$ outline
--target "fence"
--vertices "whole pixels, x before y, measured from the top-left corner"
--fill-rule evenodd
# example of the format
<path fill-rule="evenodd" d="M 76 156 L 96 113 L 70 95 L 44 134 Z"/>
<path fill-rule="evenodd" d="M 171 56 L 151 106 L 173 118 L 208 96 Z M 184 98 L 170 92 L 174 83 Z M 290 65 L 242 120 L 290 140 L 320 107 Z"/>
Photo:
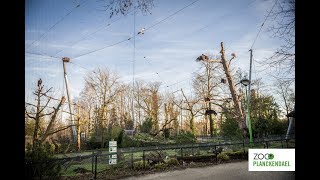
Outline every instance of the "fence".
<path fill-rule="evenodd" d="M 117 152 L 117 165 L 109 165 L 109 155 L 116 154 L 99 150 L 86 155 L 73 157 L 54 159 L 44 162 L 32 162 L 34 163 L 25 162 L 26 176 L 31 177 L 34 179 L 41 179 L 55 176 L 54 169 L 60 172 L 62 176 L 73 176 L 78 173 L 91 175 L 92 179 L 97 179 L 97 174 L 103 171 L 120 168 L 123 169 L 145 169 L 149 167 L 149 161 L 152 156 L 157 155 L 156 153 L 161 152 L 161 156 L 166 159 L 173 158 L 183 161 L 194 160 L 195 157 L 200 161 L 210 161 L 218 163 L 218 156 L 219 150 L 224 152 L 237 150 L 242 151 L 245 155 L 249 148 L 295 148 L 295 139 L 293 138 L 275 137 L 271 139 L 257 139 L 251 144 L 248 139 L 230 143 L 221 142 L 203 143 L 178 145 L 174 145 L 145 147 L 119 148 Z"/>

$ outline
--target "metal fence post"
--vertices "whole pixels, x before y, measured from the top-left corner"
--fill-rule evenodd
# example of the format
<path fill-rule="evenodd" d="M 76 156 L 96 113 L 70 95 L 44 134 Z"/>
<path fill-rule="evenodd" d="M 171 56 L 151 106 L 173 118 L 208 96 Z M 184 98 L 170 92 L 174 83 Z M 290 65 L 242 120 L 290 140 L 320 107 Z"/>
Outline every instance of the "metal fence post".
<path fill-rule="evenodd" d="M 281 146 L 283 149 L 283 142 L 281 138 L 280 143 L 281 141 Z"/>
<path fill-rule="evenodd" d="M 215 153 L 215 159 L 216 165 L 218 163 L 218 159 L 217 154 L 218 156 L 217 149 L 216 145 L 214 145 Z"/>
<path fill-rule="evenodd" d="M 193 156 L 194 156 L 194 152 L 193 143 L 191 147 L 192 155 Z"/>
<path fill-rule="evenodd" d="M 40 180 L 42 180 L 42 175 L 43 165 L 41 161 L 40 163 L 40 167 L 42 168 L 39 169 L 40 175 Z"/>
<path fill-rule="evenodd" d="M 93 175 L 94 171 L 94 150 L 92 153 L 92 171 L 91 171 Z"/>
<path fill-rule="evenodd" d="M 245 159 L 245 153 L 246 153 L 245 149 L 245 145 L 244 138 L 242 143 L 243 151 L 243 159 Z"/>
<path fill-rule="evenodd" d="M 288 140 L 286 138 L 286 143 L 287 149 L 289 147 L 288 144 Z"/>
<path fill-rule="evenodd" d="M 145 170 L 145 150 L 143 150 L 143 166 Z"/>
<path fill-rule="evenodd" d="M 133 169 L 134 168 L 133 161 L 133 153 L 131 153 L 131 168 Z"/>
<path fill-rule="evenodd" d="M 95 155 L 95 167 L 94 180 L 96 180 L 97 176 L 97 155 Z"/>
<path fill-rule="evenodd" d="M 180 148 L 181 150 L 181 158 L 183 158 L 183 152 L 182 148 Z"/>
<path fill-rule="evenodd" d="M 266 147 L 268 150 L 268 141 L 266 141 Z"/>

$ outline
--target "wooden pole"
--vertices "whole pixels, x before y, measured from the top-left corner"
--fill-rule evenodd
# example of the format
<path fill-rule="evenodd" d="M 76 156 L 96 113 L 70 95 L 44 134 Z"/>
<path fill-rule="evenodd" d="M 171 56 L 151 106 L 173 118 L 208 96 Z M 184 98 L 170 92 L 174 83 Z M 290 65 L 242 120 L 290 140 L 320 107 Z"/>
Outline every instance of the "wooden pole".
<path fill-rule="evenodd" d="M 70 58 L 64 57 L 63 59 L 62 57 L 63 64 L 64 76 L 66 87 L 68 102 L 70 114 L 70 117 L 71 125 L 74 125 L 74 121 L 73 120 L 71 104 L 72 104 L 70 97 L 69 89 L 68 84 L 66 69 L 66 67 L 65 63 L 70 61 Z M 75 126 L 71 126 L 71 138 L 73 143 L 75 143 L 76 131 Z"/>

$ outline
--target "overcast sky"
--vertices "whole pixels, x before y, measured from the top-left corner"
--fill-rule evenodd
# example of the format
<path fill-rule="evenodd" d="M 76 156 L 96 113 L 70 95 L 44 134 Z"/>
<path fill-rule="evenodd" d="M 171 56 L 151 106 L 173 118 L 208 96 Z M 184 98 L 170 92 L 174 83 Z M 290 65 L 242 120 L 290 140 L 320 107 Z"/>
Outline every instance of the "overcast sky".
<path fill-rule="evenodd" d="M 136 14 L 135 19 L 132 10 L 127 16 L 119 15 L 109 18 L 109 12 L 103 11 L 103 7 L 107 1 L 87 0 L 27 0 L 25 8 L 25 38 L 26 54 L 25 59 L 26 101 L 31 98 L 30 93 L 36 86 L 37 79 L 41 78 L 47 87 L 53 87 L 57 97 L 65 92 L 61 57 L 70 57 L 72 63 L 67 63 L 67 71 L 72 99 L 77 96 L 84 86 L 84 74 L 90 70 L 104 66 L 116 72 L 121 76 L 121 80 L 128 83 L 132 82 L 133 70 L 133 55 L 135 51 L 135 79 L 140 79 L 148 81 L 162 81 L 161 90 L 171 92 L 181 88 L 190 92 L 191 74 L 199 68 L 199 64 L 194 60 L 203 53 L 208 53 L 220 55 L 220 42 L 224 42 L 227 58 L 232 52 L 238 56 L 231 65 L 235 69 L 240 68 L 248 73 L 249 67 L 249 50 L 268 12 L 274 4 L 274 0 L 200 0 L 180 11 L 178 11 L 196 0 L 155 0 L 151 14 L 142 14 L 139 10 Z M 253 47 L 253 56 L 256 61 L 262 61 L 269 57 L 281 43 L 273 38 L 266 28 L 273 22 L 267 20 Z M 265 73 L 272 73 L 271 69 L 264 71 L 254 61 L 252 79 L 261 78 L 268 88 L 272 89 L 273 78 Z M 142 27 L 147 29 L 144 34 L 135 36 L 135 50 L 134 47 L 134 38 L 128 39 L 134 35 L 134 25 L 136 34 Z M 47 57 L 53 56 L 61 59 Z"/>

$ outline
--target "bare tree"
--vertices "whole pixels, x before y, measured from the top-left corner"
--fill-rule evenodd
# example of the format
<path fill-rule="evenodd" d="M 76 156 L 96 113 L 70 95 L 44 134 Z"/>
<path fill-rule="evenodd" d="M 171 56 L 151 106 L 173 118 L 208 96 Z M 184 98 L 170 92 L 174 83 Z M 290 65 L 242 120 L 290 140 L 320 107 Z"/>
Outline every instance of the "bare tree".
<path fill-rule="evenodd" d="M 167 94 L 166 104 L 165 102 L 164 105 L 164 122 L 162 127 L 160 130 L 160 131 L 171 130 L 171 129 L 175 130 L 175 134 L 177 134 L 178 126 L 179 126 L 178 119 L 179 112 L 177 107 L 174 103 L 174 96 Z"/>
<path fill-rule="evenodd" d="M 136 103 L 138 108 L 141 108 L 144 113 L 145 118 L 151 118 L 153 123 L 153 134 L 158 134 L 155 132 L 159 132 L 159 118 L 160 108 L 162 104 L 162 99 L 159 93 L 159 88 L 161 84 L 160 82 L 156 82 L 145 84 L 141 83 L 143 82 L 138 82 L 137 85 L 136 91 L 134 94 Z"/>
<path fill-rule="evenodd" d="M 154 0 L 106 0 L 105 11 L 110 11 L 110 18 L 114 15 L 120 14 L 125 15 L 127 15 L 133 7 L 139 10 L 144 14 L 150 13 L 151 14 L 150 10 L 154 7 L 154 3 L 153 5 Z"/>
<path fill-rule="evenodd" d="M 120 91 L 116 100 L 114 103 L 115 108 L 117 108 L 118 115 L 120 126 L 124 129 L 133 129 L 133 119 L 130 115 L 132 110 L 131 106 L 132 104 L 132 96 L 130 96 L 132 91 L 132 87 L 129 86 L 131 85 L 122 85 L 121 88 L 122 90 Z M 130 94 L 129 96 L 127 95 Z"/>
<path fill-rule="evenodd" d="M 140 113 L 145 117 L 150 117 L 151 119 L 151 102 L 149 90 L 144 82 L 140 81 L 138 81 L 137 80 L 134 94 L 134 98 L 137 105 L 136 105 L 139 110 L 138 110 L 139 112 L 141 108 L 143 112 L 144 113 Z"/>
<path fill-rule="evenodd" d="M 187 110 L 190 113 L 189 126 L 192 133 L 195 134 L 195 125 L 194 123 L 195 117 L 202 109 L 197 107 L 197 105 L 200 100 L 199 98 L 188 98 L 185 94 L 181 88 L 180 92 L 181 91 L 183 97 L 183 101 L 184 102 L 180 103 L 174 101 L 174 105 L 175 104 L 180 108 L 183 110 Z M 186 106 L 182 105 L 185 104 L 186 104 Z"/>
<path fill-rule="evenodd" d="M 84 118 L 85 123 L 84 126 L 84 130 L 87 138 L 89 136 L 93 133 L 94 127 L 94 108 L 96 104 L 96 99 L 94 90 L 93 90 L 87 83 L 82 91 L 81 90 L 79 101 L 76 103 L 82 107 L 82 112 L 80 115 L 83 120 Z"/>
<path fill-rule="evenodd" d="M 35 120 L 33 137 L 32 138 L 32 145 L 33 149 L 34 149 L 36 145 L 42 144 L 48 137 L 54 134 L 69 128 L 73 125 L 64 126 L 66 127 L 54 128 L 54 127 L 57 117 L 57 115 L 61 107 L 65 102 L 65 100 L 66 100 L 64 96 L 60 99 L 56 99 L 48 95 L 48 94 L 52 88 L 47 89 L 49 90 L 44 90 L 44 85 L 42 85 L 42 81 L 43 80 L 39 79 L 37 85 L 38 86 L 37 90 L 33 93 L 36 97 L 36 105 L 31 103 L 26 102 L 25 113 L 28 118 Z M 42 120 L 43 122 L 44 118 L 44 117 L 48 117 L 49 115 L 49 120 L 48 124 L 45 129 L 44 132 L 40 133 L 40 125 Z M 52 99 L 58 101 L 58 104 L 54 107 L 49 106 L 49 102 L 50 103 Z M 30 106 L 36 108 L 36 109 L 35 113 L 33 110 L 28 110 Z M 46 98 L 45 103 L 41 103 L 43 98 Z M 49 110 L 49 109 L 53 109 L 54 110 Z"/>
<path fill-rule="evenodd" d="M 152 118 L 154 122 L 155 131 L 158 131 L 159 129 L 159 113 L 162 102 L 161 103 L 161 98 L 159 94 L 159 88 L 161 84 L 162 83 L 157 82 L 155 83 L 150 84 L 150 88 L 152 104 L 151 103 L 152 114 Z"/>
<path fill-rule="evenodd" d="M 119 78 L 117 75 L 106 68 L 97 68 L 97 69 L 91 72 L 85 77 L 85 81 L 88 87 L 92 88 L 92 89 L 95 94 L 97 98 L 97 102 L 96 103 L 98 107 L 97 111 L 98 113 L 98 118 L 99 128 L 101 139 L 101 147 L 104 147 L 104 139 L 105 129 L 106 127 L 109 123 L 107 116 L 107 109 L 110 104 L 115 101 L 115 100 L 120 91 L 121 92 L 122 88 L 119 88 Z"/>
<path fill-rule="evenodd" d="M 284 80 L 278 79 L 275 84 L 276 88 L 277 86 L 276 93 L 280 95 L 282 99 L 282 107 L 285 111 L 286 115 L 288 115 L 292 110 L 293 112 L 295 100 L 295 94 L 293 89 L 292 88 L 292 82 L 289 80 Z"/>
<path fill-rule="evenodd" d="M 270 19 L 272 19 L 274 23 L 269 27 L 269 31 L 272 32 L 273 37 L 277 38 L 282 41 L 282 44 L 270 58 L 266 62 L 262 64 L 277 68 L 279 75 L 281 72 L 284 77 L 288 77 L 289 74 L 294 76 L 295 64 L 295 0 L 278 0 L 276 5 L 272 12 L 270 12 Z M 294 78 L 290 79 L 294 81 Z"/>

